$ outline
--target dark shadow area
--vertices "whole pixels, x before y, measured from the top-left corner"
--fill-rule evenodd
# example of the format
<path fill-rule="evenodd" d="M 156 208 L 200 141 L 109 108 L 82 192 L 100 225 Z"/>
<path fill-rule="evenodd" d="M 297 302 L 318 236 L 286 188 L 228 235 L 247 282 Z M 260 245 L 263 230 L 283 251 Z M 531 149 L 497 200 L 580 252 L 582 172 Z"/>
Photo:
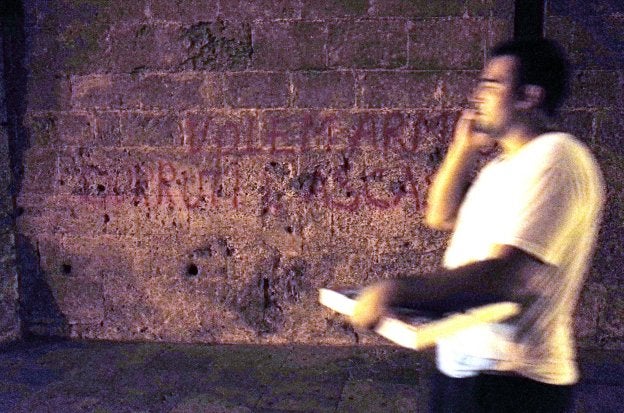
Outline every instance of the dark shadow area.
<path fill-rule="evenodd" d="M 514 23 L 514 39 L 533 39 L 543 37 L 544 19 L 544 9 L 545 7 L 544 0 L 515 0 Z"/>
<path fill-rule="evenodd" d="M 61 311 L 46 279 L 46 273 L 41 269 L 40 256 L 37 246 L 32 244 L 29 239 L 18 235 L 16 239 L 20 279 L 19 285 L 20 309 L 20 317 L 22 321 L 23 329 L 22 333 L 25 337 L 41 335 L 48 336 L 69 336 L 69 327 L 66 317 Z"/>
<path fill-rule="evenodd" d="M 22 1 L 16 0 L 3 0 L 0 4 L 0 23 L 3 41 L 4 79 L 7 110 L 7 124 L 11 178 L 10 195 L 12 199 L 14 220 L 18 210 L 16 200 L 22 187 L 24 176 L 24 158 L 30 143 L 24 127 L 24 120 L 27 108 L 27 93 L 28 71 L 26 64 L 26 48 L 25 17 Z M 36 334 L 66 335 L 68 331 L 66 319 L 59 309 L 41 268 L 39 254 L 36 246 L 29 240 L 16 234 L 16 253 L 18 273 L 18 289 L 23 335 Z"/>
<path fill-rule="evenodd" d="M 10 161 L 12 180 L 11 194 L 14 200 L 19 193 L 24 174 L 23 162 L 25 153 L 29 146 L 28 140 L 22 126 L 27 107 L 26 97 L 27 89 L 27 70 L 25 66 L 26 50 L 26 37 L 24 27 L 24 12 L 22 2 L 18 0 L 3 0 L 0 12 L 0 22 L 3 33 L 3 55 L 5 64 L 4 79 L 7 103 Z"/>
<path fill-rule="evenodd" d="M 52 411 L 149 411 L 175 412 L 208 411 L 258 412 L 343 412 L 352 411 L 371 412 L 426 411 L 434 366 L 432 351 L 415 352 L 391 346 L 253 345 L 216 345 L 160 343 L 131 343 L 45 339 L 17 341 L 0 347 L 0 389 L 0 411 L 15 412 Z M 618 351 L 583 351 L 579 355 L 582 378 L 577 388 L 576 413 L 599 413 L 619 411 L 621 393 L 624 389 L 624 357 Z"/>

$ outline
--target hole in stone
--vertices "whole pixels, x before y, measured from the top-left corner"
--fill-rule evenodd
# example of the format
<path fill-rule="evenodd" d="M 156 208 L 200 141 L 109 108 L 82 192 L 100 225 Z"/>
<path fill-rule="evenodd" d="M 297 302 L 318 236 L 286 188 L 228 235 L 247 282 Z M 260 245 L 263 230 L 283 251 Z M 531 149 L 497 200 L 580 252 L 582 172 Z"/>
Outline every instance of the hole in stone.
<path fill-rule="evenodd" d="M 64 263 L 63 265 L 62 263 L 61 269 L 64 274 L 70 274 L 72 270 L 72 268 L 71 264 Z"/>
<path fill-rule="evenodd" d="M 287 233 L 292 234 L 293 232 L 293 227 L 291 226 L 287 226 L 285 229 Z"/>
<path fill-rule="evenodd" d="M 110 220 L 110 218 L 108 214 L 104 214 L 103 218 L 104 222 L 104 223 L 108 223 Z"/>
<path fill-rule="evenodd" d="M 197 265 L 192 263 L 187 268 L 187 274 L 190 276 L 197 276 L 199 271 Z"/>
<path fill-rule="evenodd" d="M 97 191 L 101 193 L 102 192 L 104 192 L 106 188 L 105 187 L 104 185 L 100 184 L 98 184 L 97 187 Z"/>
<path fill-rule="evenodd" d="M 225 251 L 226 255 L 227 256 L 229 257 L 233 255 L 233 250 L 228 247 Z"/>

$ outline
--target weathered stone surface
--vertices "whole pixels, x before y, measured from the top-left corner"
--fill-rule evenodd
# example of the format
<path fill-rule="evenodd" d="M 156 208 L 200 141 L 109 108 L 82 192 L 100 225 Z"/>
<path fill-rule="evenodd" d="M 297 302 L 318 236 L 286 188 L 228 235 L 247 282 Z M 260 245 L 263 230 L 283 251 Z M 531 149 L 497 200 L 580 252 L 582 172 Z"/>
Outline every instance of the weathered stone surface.
<path fill-rule="evenodd" d="M 238 21 L 268 20 L 287 19 L 295 19 L 299 17 L 300 2 L 296 0 L 261 0 L 250 2 L 243 0 L 229 0 L 220 2 L 219 15 L 227 19 Z"/>
<path fill-rule="evenodd" d="M 225 21 L 219 18 L 211 23 L 203 22 L 187 27 L 182 28 L 181 33 L 176 37 L 182 40 L 184 49 L 183 53 L 178 53 L 182 58 L 181 67 L 197 70 L 228 70 L 245 69 L 250 65 L 253 53 L 251 27 L 248 23 L 237 21 Z"/>
<path fill-rule="evenodd" d="M 98 142 L 100 145 L 113 144 L 115 140 L 105 139 L 99 139 L 96 144 L 94 133 L 94 123 L 91 115 L 85 112 L 50 112 L 48 113 L 34 113 L 25 120 L 25 126 L 29 140 L 33 146 L 56 147 L 88 143 L 90 145 L 96 145 Z"/>
<path fill-rule="evenodd" d="M 183 41 L 180 35 L 180 27 L 173 25 L 167 25 L 142 23 L 140 24 L 117 24 L 108 33 L 109 49 L 107 53 L 106 67 L 114 73 L 137 73 L 148 70 L 160 70 L 180 66 L 185 55 Z"/>
<path fill-rule="evenodd" d="M 154 19 L 186 23 L 208 22 L 216 20 L 219 4 L 219 0 L 179 0 L 174 2 L 166 0 L 152 0 L 149 5 L 149 13 Z"/>
<path fill-rule="evenodd" d="M 513 2 L 506 0 L 457 0 L 441 2 L 429 2 L 422 0 L 411 1 L 401 0 L 371 0 L 369 12 L 373 15 L 383 16 L 404 17 L 436 17 L 459 16 L 467 15 L 478 16 L 488 15 L 492 11 L 498 14 L 510 16 L 513 12 Z"/>
<path fill-rule="evenodd" d="M 357 285 L 402 274 L 431 271 L 438 267 L 448 235 L 428 229 L 422 224 L 427 190 L 449 144 L 456 121 L 477 78 L 488 48 L 513 33 L 513 2 L 509 0 L 319 2 L 315 0 L 256 1 L 142 0 L 126 4 L 120 1 L 64 0 L 55 2 L 25 1 L 24 73 L 12 96 L 24 96 L 14 120 L 25 150 L 14 158 L 24 167 L 15 215 L 8 195 L 0 205 L 1 234 L 8 234 L 14 215 L 17 221 L 17 246 L 26 331 L 97 339 L 218 342 L 380 344 L 379 337 L 355 331 L 342 319 L 317 304 L 317 287 L 337 285 Z M 595 258 L 576 318 L 581 345 L 619 346 L 617 315 L 606 306 L 620 291 L 619 260 L 622 255 L 621 154 L 622 107 L 621 10 L 610 2 L 585 4 L 574 0 L 549 2 L 545 30 L 569 48 L 576 66 L 571 97 L 559 121 L 595 151 L 605 173 L 609 200 Z M 336 409 L 383 408 L 366 398 L 355 401 L 331 396 L 311 410 Z M 278 389 L 261 407 L 301 408 L 300 397 Z M 389 402 L 389 407 L 417 409 L 403 387 L 387 388 L 406 396 Z M 366 390 L 361 372 L 353 371 L 353 392 Z"/>
<path fill-rule="evenodd" d="M 207 91 L 204 77 L 191 73 L 174 74 L 120 75 L 104 75 L 78 76 L 72 77 L 72 106 L 76 108 L 89 109 L 125 109 L 129 108 L 144 109 L 155 109 L 176 107 L 182 109 L 196 108 L 206 104 L 210 106 L 221 102 L 215 102 L 215 96 L 211 88 Z"/>
<path fill-rule="evenodd" d="M 568 52 L 572 63 L 579 69 L 595 69 L 600 70 L 621 68 L 624 60 L 624 50 L 622 46 L 622 35 L 621 30 L 623 18 L 621 13 L 607 14 L 585 14 L 584 12 L 592 3 L 587 3 L 576 9 L 572 9 L 563 16 L 550 16 L 545 24 L 545 32 L 547 36 L 560 42 Z M 614 5 L 608 5 L 612 9 Z"/>
<path fill-rule="evenodd" d="M 223 111 L 199 111 L 187 112 L 182 120 L 183 138 L 182 143 L 192 151 L 204 148 L 245 153 L 252 153 L 260 147 L 258 140 L 258 115 L 256 110 L 227 110 Z"/>
<path fill-rule="evenodd" d="M 366 108 L 430 108 L 459 107 L 467 101 L 467 96 L 474 84 L 477 73 L 468 71 L 464 72 L 409 72 L 381 71 L 379 72 L 370 72 L 359 75 L 358 83 L 362 89 L 362 96 L 358 106 Z"/>
<path fill-rule="evenodd" d="M 584 287 L 581 294 L 576 308 L 574 328 L 575 335 L 580 344 L 589 347 L 597 345 L 598 322 L 600 313 L 606 304 L 606 287 L 600 284 L 593 282 L 588 282 Z"/>
<path fill-rule="evenodd" d="M 403 20 L 385 20 L 381 21 L 362 21 L 333 23 L 329 25 L 329 37 L 327 46 L 328 62 L 329 67 L 354 68 L 393 68 L 404 67 L 407 63 L 407 43 L 406 39 L 407 23 Z"/>
<path fill-rule="evenodd" d="M 26 87 L 26 99 L 28 103 L 28 107 L 30 111 L 66 110 L 70 108 L 71 92 L 70 80 L 68 76 L 64 75 L 55 75 L 51 74 L 37 75 L 32 74 L 27 78 Z"/>
<path fill-rule="evenodd" d="M 362 17 L 366 16 L 369 10 L 369 0 L 354 0 L 334 2 L 327 2 L 320 0 L 302 0 L 302 6 L 301 17 L 304 19 L 329 19 L 345 17 Z"/>
<path fill-rule="evenodd" d="M 284 69 L 300 70 L 305 69 L 322 69 L 327 66 L 326 57 L 326 50 L 327 36 L 325 24 L 305 21 L 298 22 L 284 21 L 275 22 L 259 22 L 254 25 L 252 34 L 253 46 L 252 64 L 254 68 L 271 70 Z"/>
<path fill-rule="evenodd" d="M 295 74 L 293 78 L 293 85 L 295 95 L 293 105 L 299 107 L 324 108 L 349 108 L 354 106 L 355 102 L 355 80 L 353 74 L 349 72 L 309 72 L 307 73 Z"/>
<path fill-rule="evenodd" d="M 565 107 L 570 108 L 607 108 L 621 106 L 624 101 L 618 91 L 620 80 L 618 72 L 610 70 L 607 71 L 603 70 L 595 71 L 593 70 L 575 71 L 571 77 L 570 96 L 565 103 Z"/>
<path fill-rule="evenodd" d="M 283 107 L 287 105 L 289 97 L 289 90 L 288 79 L 285 74 L 276 72 L 241 72 L 239 73 L 230 73 L 225 75 L 225 82 L 224 92 L 226 105 L 233 108 L 258 108 Z"/>
<path fill-rule="evenodd" d="M 620 286 L 608 286 L 606 290 L 604 306 L 600 308 L 601 317 L 598 322 L 598 343 L 603 347 L 621 349 L 622 345 L 621 338 L 624 333 L 624 324 L 621 315 L 624 310 L 624 289 Z"/>
<path fill-rule="evenodd" d="M 419 20 L 408 24 L 409 34 L 409 58 L 408 67 L 416 69 L 479 69 L 483 67 L 487 35 L 485 35 L 487 28 L 482 19 L 457 18 L 426 20 Z M 447 48 L 449 42 L 459 47 Z"/>

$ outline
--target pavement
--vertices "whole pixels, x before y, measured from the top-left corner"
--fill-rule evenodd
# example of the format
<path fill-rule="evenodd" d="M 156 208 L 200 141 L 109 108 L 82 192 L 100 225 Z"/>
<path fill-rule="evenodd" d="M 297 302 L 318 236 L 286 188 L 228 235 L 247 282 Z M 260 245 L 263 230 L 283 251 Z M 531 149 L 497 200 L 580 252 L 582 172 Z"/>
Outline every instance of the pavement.
<path fill-rule="evenodd" d="M 428 390 L 433 361 L 431 352 L 417 353 L 391 346 L 347 346 L 343 347 L 300 345 L 280 346 L 258 345 L 224 345 L 82 341 L 34 339 L 0 345 L 0 412 L 98 412 L 166 412 L 170 413 L 199 412 L 425 412 L 428 400 Z M 577 413 L 624 413 L 624 355 L 615 351 L 582 351 L 579 357 L 583 378 L 578 388 Z"/>

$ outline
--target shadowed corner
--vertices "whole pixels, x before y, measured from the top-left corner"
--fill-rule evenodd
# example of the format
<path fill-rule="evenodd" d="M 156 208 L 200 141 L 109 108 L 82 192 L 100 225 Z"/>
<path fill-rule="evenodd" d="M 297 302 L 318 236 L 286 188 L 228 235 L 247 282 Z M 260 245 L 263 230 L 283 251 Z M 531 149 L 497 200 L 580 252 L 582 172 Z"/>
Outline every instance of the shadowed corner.
<path fill-rule="evenodd" d="M 69 337 L 70 329 L 66 316 L 62 313 L 47 280 L 46 273 L 42 270 L 40 262 L 41 258 L 37 247 L 27 237 L 19 236 L 16 239 L 16 245 L 20 278 L 18 286 L 20 301 L 20 317 L 22 321 L 22 333 L 25 338 L 31 338 L 35 336 L 46 336 Z"/>

